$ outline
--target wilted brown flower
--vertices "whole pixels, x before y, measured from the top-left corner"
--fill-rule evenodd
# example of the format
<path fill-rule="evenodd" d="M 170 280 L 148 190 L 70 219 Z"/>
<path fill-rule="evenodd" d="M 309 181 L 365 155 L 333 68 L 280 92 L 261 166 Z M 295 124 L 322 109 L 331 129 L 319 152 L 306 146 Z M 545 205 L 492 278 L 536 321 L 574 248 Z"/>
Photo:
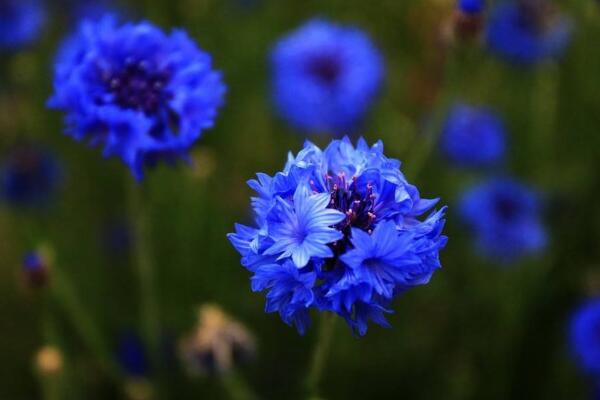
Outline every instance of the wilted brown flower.
<path fill-rule="evenodd" d="M 198 320 L 194 331 L 180 342 L 180 355 L 186 367 L 191 374 L 220 374 L 227 373 L 240 362 L 252 357 L 255 351 L 255 340 L 246 327 L 223 312 L 219 306 L 212 304 L 200 306 L 198 313 Z"/>

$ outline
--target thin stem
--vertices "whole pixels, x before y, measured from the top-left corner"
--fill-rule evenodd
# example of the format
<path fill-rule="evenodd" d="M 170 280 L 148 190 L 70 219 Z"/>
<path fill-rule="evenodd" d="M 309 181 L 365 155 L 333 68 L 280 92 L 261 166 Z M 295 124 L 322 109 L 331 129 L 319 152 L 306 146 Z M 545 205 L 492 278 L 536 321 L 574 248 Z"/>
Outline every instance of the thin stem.
<path fill-rule="evenodd" d="M 149 350 L 151 359 L 155 367 L 158 365 L 159 337 L 159 311 L 155 287 L 155 282 L 153 257 L 151 253 L 151 240 L 150 223 L 148 213 L 148 205 L 145 199 L 143 187 L 133 182 L 130 187 L 130 209 L 134 233 L 133 258 L 134 265 L 137 272 L 140 287 L 139 289 L 140 301 L 141 325 L 143 337 Z"/>
<path fill-rule="evenodd" d="M 257 400 L 258 398 L 254 393 L 245 380 L 245 379 L 235 372 L 230 372 L 222 377 L 221 380 L 222 385 L 227 392 L 231 400 Z"/>
<path fill-rule="evenodd" d="M 83 342 L 95 356 L 104 372 L 114 379 L 119 381 L 118 367 L 112 359 L 110 350 L 106 343 L 90 313 L 80 301 L 80 297 L 77 295 L 68 278 L 57 269 L 53 271 L 52 294 L 58 305 L 64 312 Z"/>
<path fill-rule="evenodd" d="M 316 399 L 319 395 L 319 386 L 330 350 L 332 338 L 335 326 L 335 314 L 327 312 L 321 314 L 319 334 L 312 358 L 311 365 L 307 379 L 308 399 Z"/>

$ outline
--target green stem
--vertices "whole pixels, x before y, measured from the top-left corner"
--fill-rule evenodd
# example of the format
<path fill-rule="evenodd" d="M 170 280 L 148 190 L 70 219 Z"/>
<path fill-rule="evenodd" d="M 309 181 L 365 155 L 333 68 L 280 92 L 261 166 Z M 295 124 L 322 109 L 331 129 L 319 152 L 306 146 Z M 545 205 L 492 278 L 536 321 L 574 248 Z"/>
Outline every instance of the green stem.
<path fill-rule="evenodd" d="M 61 273 L 59 269 L 54 269 L 52 277 L 53 281 L 52 286 L 52 294 L 58 305 L 64 312 L 83 342 L 95 356 L 105 373 L 116 380 L 120 379 L 118 371 L 118 367 L 112 359 L 110 350 L 103 338 L 90 313 L 80 301 L 80 297 L 76 293 L 67 277 Z"/>
<path fill-rule="evenodd" d="M 334 332 L 336 316 L 332 313 L 324 312 L 321 316 L 318 339 L 315 347 L 307 380 L 307 386 L 309 399 L 317 399 L 319 395 L 319 386 L 330 350 L 332 337 Z"/>
<path fill-rule="evenodd" d="M 231 400 L 257 400 L 258 398 L 254 393 L 245 380 L 245 379 L 235 372 L 230 372 L 221 378 L 222 385 L 227 392 Z"/>
<path fill-rule="evenodd" d="M 159 311 L 156 294 L 153 257 L 151 253 L 151 229 L 148 213 L 148 203 L 145 199 L 143 187 L 133 182 L 130 187 L 130 209 L 134 233 L 133 258 L 138 277 L 140 287 L 139 289 L 140 301 L 141 325 L 143 337 L 149 350 L 150 356 L 154 366 L 158 366 L 159 336 Z"/>

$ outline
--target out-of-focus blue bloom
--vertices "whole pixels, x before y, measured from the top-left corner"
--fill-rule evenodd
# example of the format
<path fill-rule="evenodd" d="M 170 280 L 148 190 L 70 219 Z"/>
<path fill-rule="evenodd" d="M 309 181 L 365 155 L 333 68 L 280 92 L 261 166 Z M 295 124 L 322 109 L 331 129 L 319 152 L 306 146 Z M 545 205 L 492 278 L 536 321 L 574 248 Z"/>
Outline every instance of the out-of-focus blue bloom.
<path fill-rule="evenodd" d="M 443 152 L 452 162 L 462 166 L 484 166 L 492 164 L 503 158 L 506 148 L 506 137 L 504 127 L 499 117 L 489 109 L 462 104 L 458 104 L 452 108 L 445 123 L 441 143 Z"/>
<path fill-rule="evenodd" d="M 550 0 L 510 0 L 501 3 L 492 10 L 488 23 L 487 35 L 487 43 L 490 50 L 507 60 L 518 64 L 530 65 L 560 57 L 570 42 L 572 29 L 571 23 L 563 16 L 557 12 Z"/>
<path fill-rule="evenodd" d="M 0 165 L 0 199 L 13 206 L 35 207 L 44 205 L 49 201 L 59 185 L 62 177 L 62 172 L 59 163 L 53 154 L 43 149 L 29 145 L 23 145 L 14 149 Z"/>
<path fill-rule="evenodd" d="M 117 357 L 119 364 L 126 374 L 131 377 L 144 377 L 149 371 L 148 362 L 144 349 L 143 343 L 137 334 L 129 332 L 126 332 L 121 335 L 119 339 L 117 353 Z"/>
<path fill-rule="evenodd" d="M 436 205 L 437 201 L 422 199 L 417 189 L 407 182 L 400 170 L 400 162 L 384 156 L 381 141 L 370 147 L 361 138 L 355 148 L 347 137 L 332 142 L 324 151 L 308 141 L 296 157 L 290 154 L 284 170 L 272 177 L 262 173 L 248 183 L 258 194 L 251 200 L 256 217 L 256 227 L 236 225 L 236 232 L 227 236 L 242 256 L 242 265 L 252 272 L 252 290 L 257 291 L 268 289 L 266 312 L 278 312 L 285 323 L 295 325 L 300 333 L 304 333 L 310 323 L 309 308 L 335 312 L 346 320 L 352 329 L 362 335 L 366 332 L 368 320 L 387 326 L 384 316 L 392 299 L 412 287 L 427 283 L 436 269 L 440 268 L 439 255 L 447 240 L 442 234 L 445 207 L 423 219 L 418 218 Z"/>
<path fill-rule="evenodd" d="M 570 326 L 570 342 L 573 353 L 583 370 L 597 377 L 600 373 L 600 340 L 599 336 L 600 328 L 600 299 L 596 298 L 580 306 L 575 312 L 572 318 Z"/>
<path fill-rule="evenodd" d="M 51 262 L 48 252 L 44 248 L 28 252 L 24 255 L 22 263 L 22 271 L 25 283 L 29 288 L 38 289 L 44 287 L 48 282 L 50 274 Z"/>
<path fill-rule="evenodd" d="M 116 1 L 110 0 L 63 0 L 69 11 L 73 20 L 78 21 L 85 19 L 92 20 L 97 20 L 99 19 L 107 14 L 114 13 L 117 9 Z"/>
<path fill-rule="evenodd" d="M 485 6 L 485 0 L 458 0 L 458 6 L 459 10 L 465 13 L 470 14 L 476 14 L 480 13 L 484 10 Z"/>
<path fill-rule="evenodd" d="M 277 43 L 272 52 L 271 57 L 273 80 L 273 96 L 279 113 L 294 126 L 304 131 L 327 131 L 337 133 L 355 129 L 372 102 L 381 85 L 384 69 L 381 55 L 366 34 L 355 28 L 339 26 L 323 20 L 312 20 Z"/>
<path fill-rule="evenodd" d="M 462 196 L 459 210 L 464 222 L 471 227 L 476 237 L 478 247 L 485 254 L 496 259 L 507 261 L 512 261 L 521 256 L 540 251 L 546 245 L 546 234 L 540 218 L 541 211 L 537 194 L 527 187 L 517 181 L 506 178 L 496 178 L 477 185 L 466 191 Z"/>
<path fill-rule="evenodd" d="M 160 161 L 173 163 L 182 158 L 186 159 L 188 151 L 204 130 L 213 126 L 218 109 L 223 102 L 225 88 L 220 73 L 213 69 L 211 57 L 200 49 L 183 31 L 177 30 L 168 35 L 148 22 L 120 25 L 112 18 L 106 17 L 96 22 L 84 21 L 78 33 L 66 41 L 59 53 L 55 68 L 54 95 L 49 101 L 49 107 L 66 111 L 67 134 L 78 140 L 84 140 L 93 145 L 101 145 L 105 156 L 117 156 L 127 165 L 138 180 L 142 180 L 144 167 L 154 165 Z"/>
<path fill-rule="evenodd" d="M 46 20 L 46 10 L 41 0 L 2 0 L 0 3 L 0 48 L 12 50 L 28 45 L 38 39 Z"/>

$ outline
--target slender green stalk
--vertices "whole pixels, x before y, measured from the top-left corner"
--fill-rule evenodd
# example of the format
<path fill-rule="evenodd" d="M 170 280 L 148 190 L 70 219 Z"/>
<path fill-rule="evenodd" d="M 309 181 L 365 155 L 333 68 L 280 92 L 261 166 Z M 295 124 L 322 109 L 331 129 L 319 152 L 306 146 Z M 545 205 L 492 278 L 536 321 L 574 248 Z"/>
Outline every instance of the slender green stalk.
<path fill-rule="evenodd" d="M 133 181 L 130 187 L 130 210 L 134 232 L 133 261 L 138 277 L 139 285 L 141 324 L 143 337 L 149 350 L 150 356 L 154 366 L 158 366 L 159 336 L 159 310 L 155 286 L 155 275 L 153 257 L 151 250 L 151 229 L 148 212 L 148 203 L 145 201 L 144 188 Z"/>
<path fill-rule="evenodd" d="M 319 334 L 312 358 L 311 365 L 307 379 L 308 399 L 317 399 L 319 395 L 319 386 L 326 364 L 329 353 L 336 320 L 335 314 L 327 312 L 323 312 L 321 315 Z"/>
<path fill-rule="evenodd" d="M 116 380 L 120 379 L 118 371 L 118 367 L 111 357 L 111 352 L 109 347 L 106 343 L 90 313 L 81 302 L 79 297 L 72 286 L 66 275 L 62 274 L 60 270 L 54 269 L 52 277 L 53 281 L 52 286 L 52 294 L 54 299 L 65 314 L 80 337 L 82 341 L 94 355 L 105 373 Z"/>
<path fill-rule="evenodd" d="M 245 380 L 245 379 L 235 372 L 231 372 L 221 377 L 221 384 L 228 394 L 231 400 L 257 400 L 258 398 L 254 393 Z"/>

